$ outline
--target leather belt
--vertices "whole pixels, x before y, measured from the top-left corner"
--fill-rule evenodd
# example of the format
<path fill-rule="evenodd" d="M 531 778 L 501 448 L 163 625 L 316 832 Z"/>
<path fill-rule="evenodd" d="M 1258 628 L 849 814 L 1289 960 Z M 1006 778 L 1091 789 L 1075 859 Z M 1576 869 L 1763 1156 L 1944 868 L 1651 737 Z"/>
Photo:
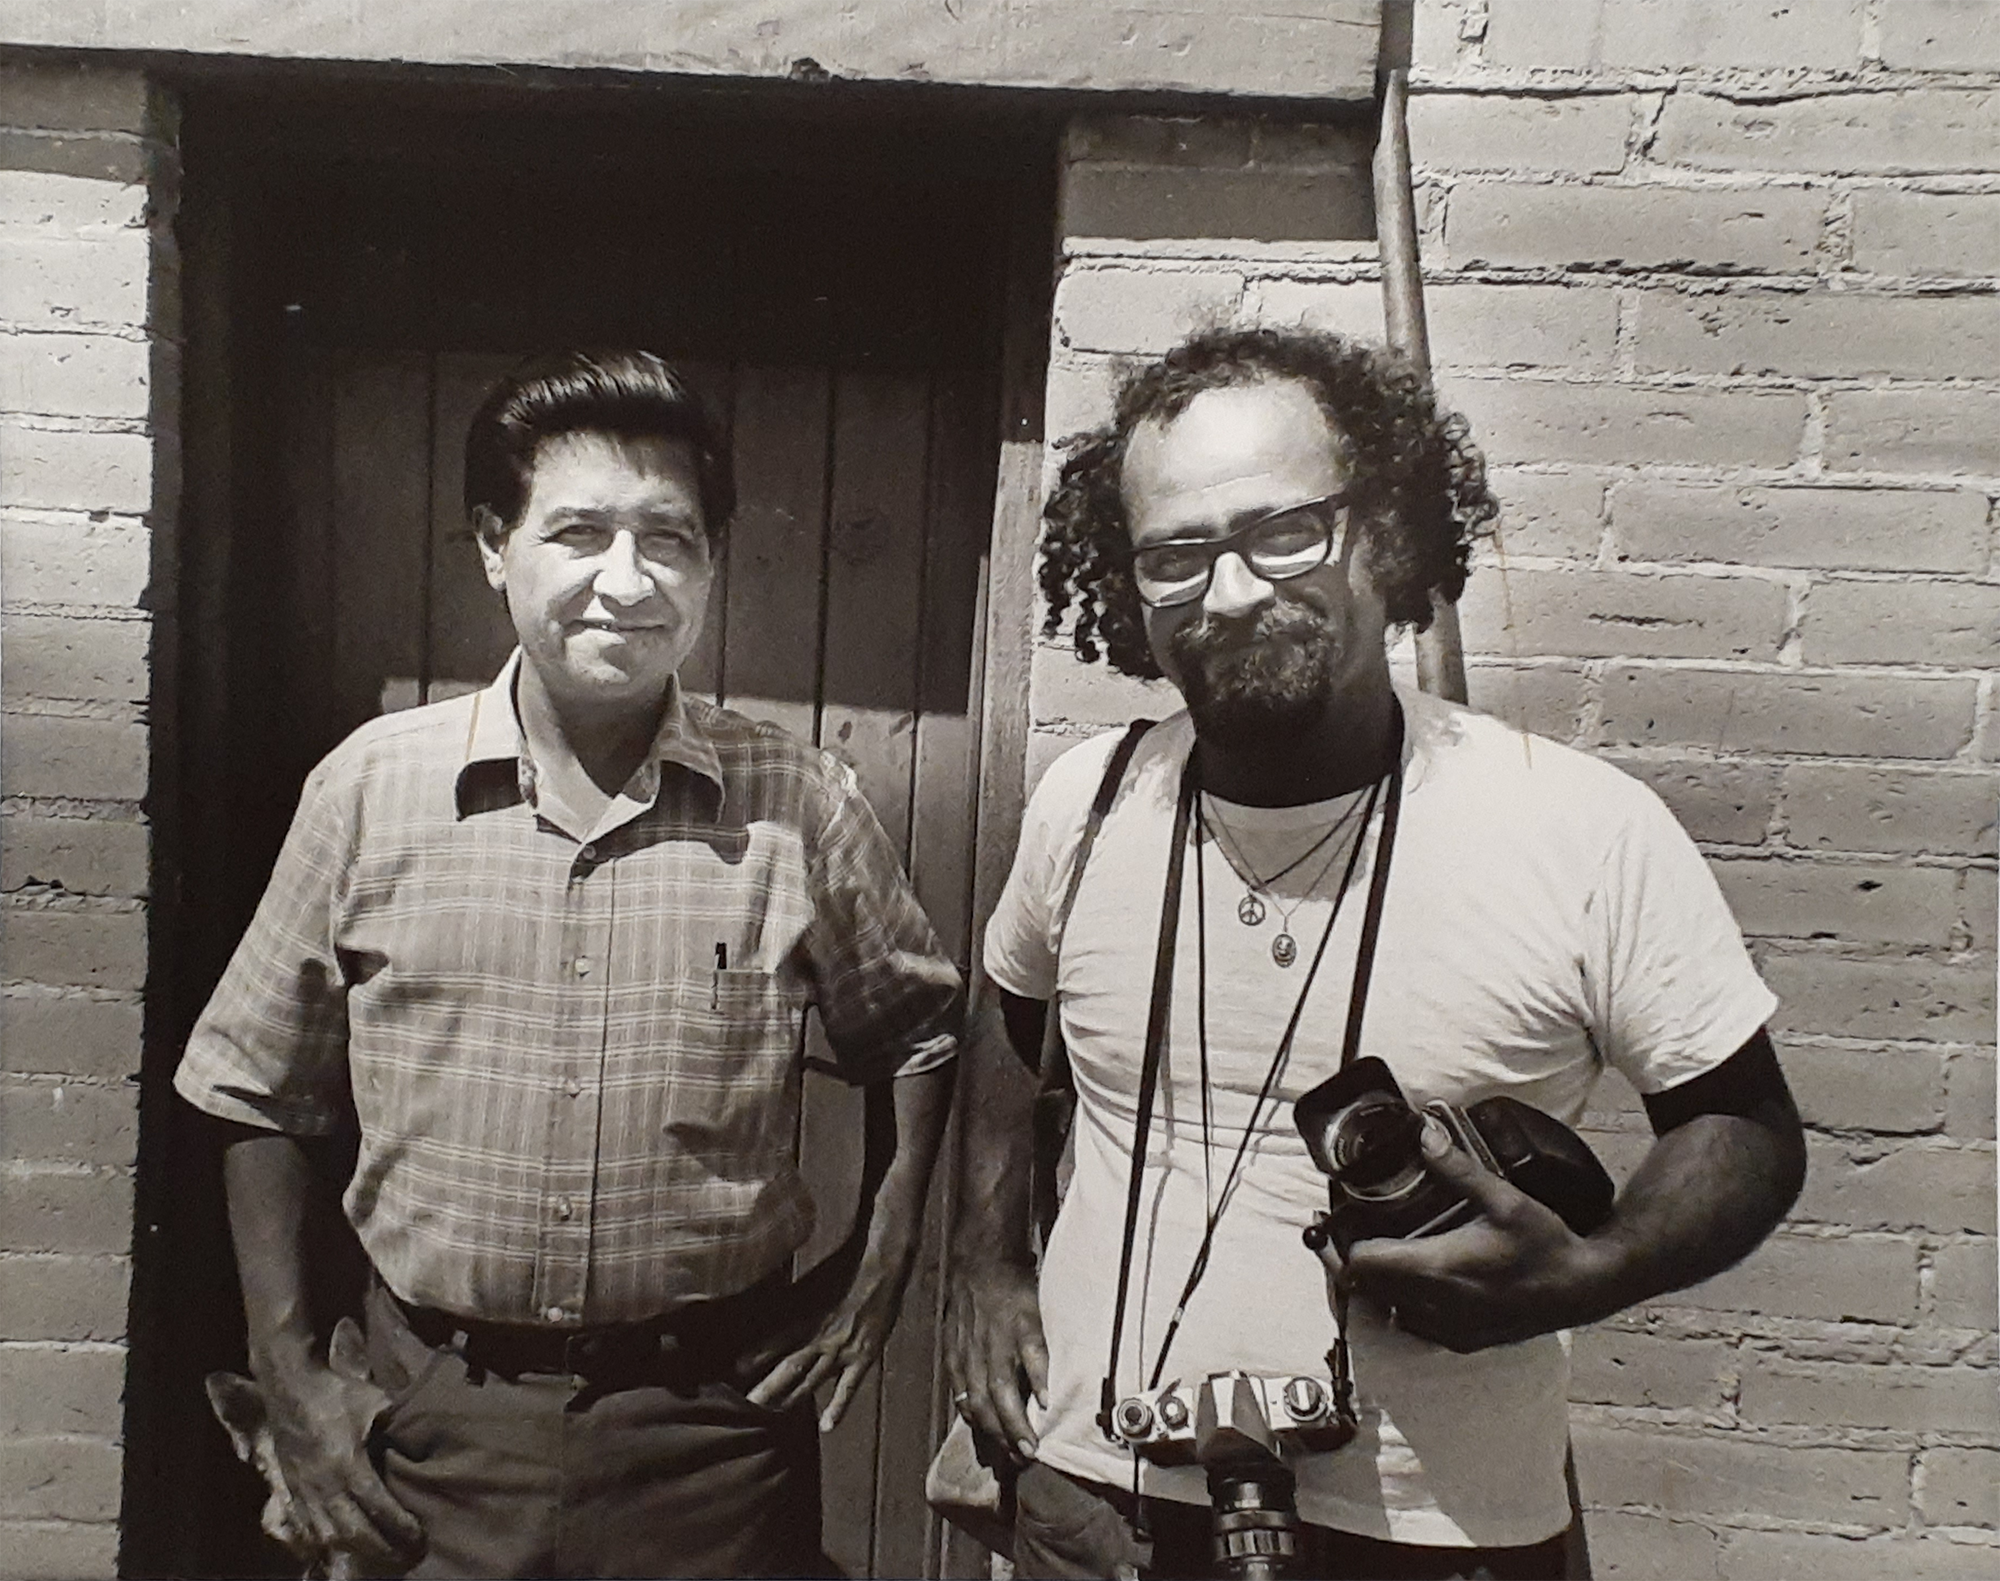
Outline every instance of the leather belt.
<path fill-rule="evenodd" d="M 450 1349 L 472 1366 L 510 1377 L 522 1374 L 567 1374 L 598 1382 L 658 1375 L 676 1381 L 731 1380 L 739 1364 L 780 1328 L 791 1306 L 789 1281 L 781 1271 L 732 1296 L 695 1303 L 653 1319 L 571 1329 L 485 1321 L 407 1302 L 383 1287 L 412 1333 L 430 1349 Z"/>

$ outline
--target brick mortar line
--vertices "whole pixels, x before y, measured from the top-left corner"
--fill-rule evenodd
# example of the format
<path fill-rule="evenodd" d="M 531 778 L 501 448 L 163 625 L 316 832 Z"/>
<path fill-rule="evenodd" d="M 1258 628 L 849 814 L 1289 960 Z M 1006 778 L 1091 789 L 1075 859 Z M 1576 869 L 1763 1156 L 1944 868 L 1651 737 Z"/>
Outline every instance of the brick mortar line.
<path fill-rule="evenodd" d="M 12 1085 L 32 1089 L 73 1086 L 102 1091 L 136 1090 L 136 1076 L 109 1077 L 67 1074 L 62 1072 L 35 1072 L 9 1069 L 0 1071 L 0 1086 Z M 65 1161 L 14 1156 L 0 1161 L 0 1178 L 16 1173 L 23 1164 L 61 1163 Z M 93 1173 L 123 1169 L 129 1174 L 129 1166 L 93 1165 L 84 1172 Z"/>
<path fill-rule="evenodd" d="M 15 817 L 37 817 L 57 821 L 130 823 L 150 826 L 150 821 L 140 800 L 110 798 L 102 799 L 19 796 L 0 796 L 0 823 Z"/>
<path fill-rule="evenodd" d="M 122 1355 L 130 1349 L 126 1344 L 108 1341 L 84 1340 L 40 1340 L 0 1338 L 0 1358 L 12 1353 L 26 1354 L 79 1352 L 91 1354 Z"/>
<path fill-rule="evenodd" d="M 1411 68 L 1409 83 L 1411 97 L 1478 96 L 1579 99 L 1646 93 L 1683 93 L 1747 104 L 1785 103 L 1795 100 L 1877 96 L 1923 90 L 1957 92 L 2000 91 L 2000 73 L 1978 68 L 1937 69 L 1865 66 L 1858 60 L 1854 67 L 1654 65 L 1640 64 L 1578 67 L 1482 65 L 1443 72 L 1433 67 Z"/>
<path fill-rule="evenodd" d="M 77 327 L 67 324 L 53 325 L 43 321 L 31 322 L 0 319 L 0 349 L 5 349 L 4 341 L 56 338 L 111 340 L 130 345 L 149 345 L 154 338 L 145 325 L 126 320 L 115 321 L 118 330 Z M 78 321 L 79 326 L 96 321 Z"/>
<path fill-rule="evenodd" d="M 5 426 L 28 432 L 97 435 L 131 435 L 148 438 L 155 437 L 148 418 L 93 417 L 70 414 L 43 414 L 6 412 L 0 414 Z"/>
<path fill-rule="evenodd" d="M 36 914 L 95 916 L 145 915 L 149 906 L 149 898 L 78 894 L 45 888 L 34 892 L 12 891 L 0 895 L 0 912 L 17 916 Z"/>
<path fill-rule="evenodd" d="M 148 724 L 145 714 L 147 705 L 144 700 L 21 698 L 8 697 L 0 706 L 0 718 L 76 719 L 96 722 Z"/>

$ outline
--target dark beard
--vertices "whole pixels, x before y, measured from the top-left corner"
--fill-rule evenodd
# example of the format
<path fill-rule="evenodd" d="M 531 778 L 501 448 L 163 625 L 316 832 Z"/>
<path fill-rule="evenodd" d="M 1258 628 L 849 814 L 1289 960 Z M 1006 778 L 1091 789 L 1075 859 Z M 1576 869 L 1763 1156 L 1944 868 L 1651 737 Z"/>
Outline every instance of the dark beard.
<path fill-rule="evenodd" d="M 1219 621 L 1207 616 L 1178 629 L 1168 644 L 1178 669 L 1182 693 L 1199 735 L 1220 745 L 1265 746 L 1315 724 L 1333 694 L 1339 645 L 1321 614 L 1295 604 L 1273 602 L 1248 621 Z"/>

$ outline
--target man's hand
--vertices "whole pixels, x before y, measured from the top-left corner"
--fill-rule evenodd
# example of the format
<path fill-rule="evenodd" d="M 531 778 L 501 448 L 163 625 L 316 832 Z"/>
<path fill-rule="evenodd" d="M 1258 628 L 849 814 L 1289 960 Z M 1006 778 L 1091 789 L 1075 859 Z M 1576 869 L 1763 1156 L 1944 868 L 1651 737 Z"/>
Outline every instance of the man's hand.
<path fill-rule="evenodd" d="M 1028 1423 L 1023 1382 L 1043 1409 L 1047 1408 L 1048 1358 L 1040 1317 L 1034 1271 L 1007 1262 L 989 1262 L 959 1269 L 952 1280 L 947 1304 L 945 1358 L 950 1385 L 972 1427 L 991 1443 L 1003 1446 L 1019 1463 L 1034 1459 L 1038 1439 Z"/>
<path fill-rule="evenodd" d="M 895 1322 L 909 1272 L 907 1262 L 899 1271 L 879 1272 L 864 1264 L 857 1272 L 844 1297 L 807 1342 L 780 1358 L 746 1394 L 752 1403 L 771 1410 L 784 1410 L 814 1393 L 829 1378 L 835 1379 L 833 1395 L 818 1421 L 822 1432 L 831 1431 L 843 1416 L 861 1382 L 878 1361 Z"/>
<path fill-rule="evenodd" d="M 1574 1234 L 1554 1212 L 1486 1169 L 1453 1143 L 1437 1120 L 1426 1119 L 1423 1136 L 1425 1166 L 1474 1205 L 1479 1217 L 1441 1235 L 1406 1240 L 1370 1239 L 1355 1246 L 1344 1268 L 1330 1247 L 1321 1256 L 1353 1293 L 1392 1314 L 1396 1328 L 1461 1353 L 1529 1339 L 1539 1334 L 1594 1321 L 1617 1309 L 1606 1302 L 1604 1262 L 1591 1242 Z"/>
<path fill-rule="evenodd" d="M 365 1378 L 348 1377 L 315 1360 L 259 1377 L 280 1470 L 292 1494 L 297 1515 L 324 1549 L 356 1556 L 371 1572 L 400 1573 L 422 1556 L 426 1540 L 417 1519 L 393 1498 L 376 1472 L 368 1452 L 369 1435 L 391 1396 Z"/>

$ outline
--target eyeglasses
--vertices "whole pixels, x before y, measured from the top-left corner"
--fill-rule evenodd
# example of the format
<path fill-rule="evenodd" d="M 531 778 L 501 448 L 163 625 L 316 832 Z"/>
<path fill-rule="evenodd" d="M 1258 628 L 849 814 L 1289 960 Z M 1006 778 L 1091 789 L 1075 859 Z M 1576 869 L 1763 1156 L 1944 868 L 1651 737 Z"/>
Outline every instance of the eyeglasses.
<path fill-rule="evenodd" d="M 1155 608 L 1174 607 L 1200 600 L 1208 591 L 1218 557 L 1235 551 L 1261 579 L 1274 582 L 1297 578 L 1314 571 L 1344 550 L 1350 518 L 1345 493 L 1334 493 L 1260 514 L 1229 534 L 1215 538 L 1170 540 L 1136 548 L 1132 557 L 1135 586 L 1142 601 Z"/>

